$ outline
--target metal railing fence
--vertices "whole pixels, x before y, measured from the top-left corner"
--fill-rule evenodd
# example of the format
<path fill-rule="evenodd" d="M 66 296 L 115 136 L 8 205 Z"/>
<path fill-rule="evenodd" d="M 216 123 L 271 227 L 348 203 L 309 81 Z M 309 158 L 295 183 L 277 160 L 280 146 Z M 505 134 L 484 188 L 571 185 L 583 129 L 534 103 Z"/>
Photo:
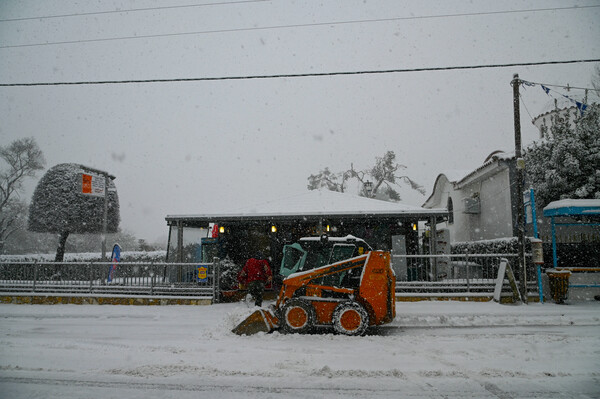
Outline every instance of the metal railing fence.
<path fill-rule="evenodd" d="M 393 262 L 396 273 L 396 292 L 451 293 L 488 293 L 493 292 L 496 283 L 501 262 L 503 258 L 508 260 L 518 281 L 520 277 L 520 272 L 516 266 L 518 254 L 445 254 L 443 255 L 393 255 Z M 528 290 L 537 291 L 535 268 L 528 254 L 527 259 L 527 272 Z"/>
<path fill-rule="evenodd" d="M 119 262 L 111 273 L 112 262 L 12 262 L 0 261 L 0 291 L 7 293 L 58 294 L 102 294 L 125 295 L 174 296 L 188 296 L 209 298 L 217 303 L 219 299 L 219 288 L 220 264 L 216 257 L 213 263 L 167 263 Z"/>

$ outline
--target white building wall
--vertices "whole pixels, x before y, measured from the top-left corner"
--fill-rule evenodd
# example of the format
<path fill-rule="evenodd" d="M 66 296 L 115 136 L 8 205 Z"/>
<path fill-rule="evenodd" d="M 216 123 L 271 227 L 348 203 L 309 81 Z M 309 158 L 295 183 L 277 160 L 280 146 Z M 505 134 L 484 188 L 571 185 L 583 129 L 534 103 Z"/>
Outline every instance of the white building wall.
<path fill-rule="evenodd" d="M 438 229 L 448 228 L 450 235 L 451 243 L 460 242 L 484 240 L 509 237 L 513 237 L 513 225 L 512 221 L 510 179 L 508 166 L 498 170 L 495 174 L 475 180 L 458 188 L 443 175 L 439 179 L 436 184 L 436 197 L 434 203 L 430 204 L 432 208 L 446 208 L 448 203 L 448 198 L 452 198 L 453 206 L 453 224 L 448 221 L 437 225 Z M 480 212 L 476 214 L 465 213 L 465 206 L 464 199 L 479 196 L 480 204 Z"/>
<path fill-rule="evenodd" d="M 513 229 L 510 192 L 509 170 L 505 169 L 481 182 L 480 196 L 481 200 L 481 211 L 480 215 L 471 215 L 478 219 L 472 230 L 472 240 L 485 240 L 498 238 L 513 237 Z"/>
<path fill-rule="evenodd" d="M 467 215 L 463 214 L 462 194 L 458 191 L 454 189 L 454 185 L 450 182 L 449 182 L 445 176 L 441 176 L 436 185 L 436 190 L 440 196 L 432 207 L 435 208 L 446 208 L 448 204 L 448 199 L 451 198 L 453 205 L 453 222 L 448 221 L 438 224 L 437 229 L 447 229 L 449 230 L 451 242 L 464 241 L 469 240 L 468 223 L 469 223 Z"/>

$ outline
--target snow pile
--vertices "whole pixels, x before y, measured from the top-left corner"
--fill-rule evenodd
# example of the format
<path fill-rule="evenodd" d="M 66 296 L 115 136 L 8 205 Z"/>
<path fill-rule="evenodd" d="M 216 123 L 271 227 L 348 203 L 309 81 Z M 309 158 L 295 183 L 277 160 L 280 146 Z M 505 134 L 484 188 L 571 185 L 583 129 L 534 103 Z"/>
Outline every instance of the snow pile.
<path fill-rule="evenodd" d="M 258 398 L 423 397 L 427 398 L 498 397 L 548 398 L 555 397 L 600 397 L 600 303 L 590 302 L 567 305 L 541 304 L 509 306 L 492 303 L 421 302 L 397 304 L 397 319 L 390 325 L 371 330 L 365 337 L 349 337 L 330 334 L 287 335 L 279 333 L 238 336 L 229 331 L 255 309 L 240 303 L 205 306 L 160 306 L 156 307 L 61 305 L 50 306 L 0 305 L 0 390 L 4 397 L 76 398 L 80 397 L 187 398 Z"/>

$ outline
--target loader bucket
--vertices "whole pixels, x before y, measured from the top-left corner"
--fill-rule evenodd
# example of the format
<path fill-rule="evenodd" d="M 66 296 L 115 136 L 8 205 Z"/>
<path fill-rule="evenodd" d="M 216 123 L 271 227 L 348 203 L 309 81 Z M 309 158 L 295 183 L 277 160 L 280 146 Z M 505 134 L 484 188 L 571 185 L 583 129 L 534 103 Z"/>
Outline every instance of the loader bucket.
<path fill-rule="evenodd" d="M 259 309 L 251 314 L 232 330 L 232 332 L 238 335 L 252 335 L 261 332 L 269 333 L 278 327 L 278 319 L 267 310 Z"/>

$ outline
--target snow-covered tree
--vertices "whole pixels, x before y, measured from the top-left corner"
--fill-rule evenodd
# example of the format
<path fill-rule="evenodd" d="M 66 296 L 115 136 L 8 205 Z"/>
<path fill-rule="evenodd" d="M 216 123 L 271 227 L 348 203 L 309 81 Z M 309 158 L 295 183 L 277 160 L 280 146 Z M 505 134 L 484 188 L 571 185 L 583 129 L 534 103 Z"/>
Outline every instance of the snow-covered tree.
<path fill-rule="evenodd" d="M 42 152 L 33 138 L 25 138 L 13 141 L 9 146 L 0 146 L 0 161 L 2 165 L 0 172 L 0 252 L 2 252 L 5 241 L 12 235 L 24 227 L 24 221 L 26 217 L 26 204 L 17 196 L 22 189 L 23 180 L 27 177 L 34 177 L 37 171 L 43 169 L 45 162 Z"/>
<path fill-rule="evenodd" d="M 220 265 L 220 286 L 221 290 L 234 290 L 238 289 L 238 275 L 242 268 L 242 266 L 234 262 L 227 256 L 226 258 L 221 260 Z"/>
<path fill-rule="evenodd" d="M 567 198 L 582 199 L 600 199 L 600 105 L 590 105 L 584 113 L 575 119 L 573 126 L 558 113 L 554 114 L 551 124 L 542 141 L 535 143 L 528 148 L 525 155 L 527 177 L 536 191 L 537 202 L 542 207 L 553 201 Z"/>
<path fill-rule="evenodd" d="M 344 172 L 336 173 L 331 172 L 328 167 L 326 167 L 318 173 L 314 175 L 310 175 L 308 178 L 308 189 L 311 190 L 323 188 L 326 188 L 331 191 L 342 192 L 346 191 L 346 183 L 349 179 L 350 175 L 348 171 Z"/>
<path fill-rule="evenodd" d="M 409 177 L 398 173 L 401 170 L 407 167 L 396 162 L 396 154 L 392 151 L 387 151 L 383 157 L 376 157 L 375 166 L 361 171 L 355 170 L 352 163 L 349 170 L 337 173 L 333 173 L 327 168 L 314 175 L 309 176 L 308 190 L 312 190 L 322 188 L 326 188 L 332 191 L 345 192 L 347 188 L 347 182 L 351 179 L 356 179 L 360 184 L 360 188 L 359 195 L 371 198 L 375 198 L 395 202 L 401 199 L 399 192 L 397 190 L 400 186 L 400 182 L 406 183 L 413 189 L 424 195 L 425 191 L 422 186 L 417 183 Z"/>
<path fill-rule="evenodd" d="M 36 232 L 46 232 L 60 234 L 56 257 L 57 262 L 63 261 L 65 245 L 70 233 L 102 233 L 104 210 L 104 197 L 99 197 L 81 194 L 82 179 L 81 174 L 87 168 L 78 164 L 67 163 L 57 165 L 47 171 L 36 187 L 29 210 L 29 230 Z M 117 233 L 120 220 L 118 195 L 114 183 L 109 178 L 108 198 L 107 233 Z"/>

